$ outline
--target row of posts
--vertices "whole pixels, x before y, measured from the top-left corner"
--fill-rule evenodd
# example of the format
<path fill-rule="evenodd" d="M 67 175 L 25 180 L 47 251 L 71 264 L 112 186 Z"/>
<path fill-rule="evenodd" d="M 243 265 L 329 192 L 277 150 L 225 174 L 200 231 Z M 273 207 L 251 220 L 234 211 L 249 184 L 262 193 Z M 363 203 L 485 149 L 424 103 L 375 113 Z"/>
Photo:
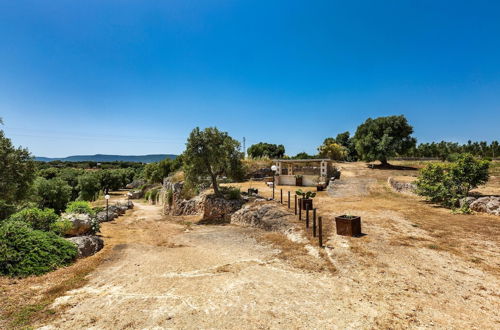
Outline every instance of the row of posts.
<path fill-rule="evenodd" d="M 319 247 L 323 247 L 323 243 L 322 240 L 323 236 L 322 229 L 322 217 L 320 216 L 317 217 L 317 208 L 309 209 L 309 204 L 306 204 L 305 214 L 306 216 L 306 229 L 308 229 L 310 224 L 310 211 L 312 211 L 312 230 L 313 236 L 318 238 Z M 297 195 L 294 195 L 294 214 L 298 216 L 299 220 L 302 220 L 302 203 L 297 204 Z M 291 207 L 291 195 L 289 190 L 288 192 L 287 206 L 290 210 Z M 280 203 L 283 204 L 283 189 L 280 189 Z M 273 200 L 275 199 L 274 186 L 273 187 Z"/>

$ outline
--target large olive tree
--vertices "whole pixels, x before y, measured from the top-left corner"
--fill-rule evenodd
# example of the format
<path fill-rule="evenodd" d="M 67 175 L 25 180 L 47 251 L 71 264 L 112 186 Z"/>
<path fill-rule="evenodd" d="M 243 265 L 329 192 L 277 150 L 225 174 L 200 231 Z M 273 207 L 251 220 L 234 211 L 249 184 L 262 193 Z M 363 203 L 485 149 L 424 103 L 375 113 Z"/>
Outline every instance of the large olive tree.
<path fill-rule="evenodd" d="M 4 134 L 3 130 L 0 130 L 0 220 L 8 216 L 13 210 L 13 206 L 24 199 L 28 193 L 35 176 L 35 165 L 28 150 L 20 147 L 15 148 L 10 140 Z M 2 123 L 0 118 L 0 125 Z"/>
<path fill-rule="evenodd" d="M 188 181 L 195 184 L 199 184 L 209 178 L 211 182 L 215 194 L 220 194 L 218 183 L 217 179 L 222 176 L 226 176 L 230 178 L 237 179 L 242 175 L 242 164 L 241 162 L 242 154 L 239 150 L 240 146 L 239 142 L 230 137 L 227 132 L 222 132 L 214 127 L 208 127 L 201 131 L 197 126 L 190 134 L 186 145 L 186 149 L 183 155 L 185 176 Z"/>
<path fill-rule="evenodd" d="M 412 126 L 408 124 L 407 119 L 402 115 L 398 116 L 391 116 L 375 118 L 376 119 L 369 118 L 357 128 L 354 139 L 356 150 L 362 160 L 369 161 L 379 160 L 383 165 L 387 164 L 389 158 L 397 155 L 401 155 L 416 145 L 416 139 L 411 136 L 413 132 Z"/>

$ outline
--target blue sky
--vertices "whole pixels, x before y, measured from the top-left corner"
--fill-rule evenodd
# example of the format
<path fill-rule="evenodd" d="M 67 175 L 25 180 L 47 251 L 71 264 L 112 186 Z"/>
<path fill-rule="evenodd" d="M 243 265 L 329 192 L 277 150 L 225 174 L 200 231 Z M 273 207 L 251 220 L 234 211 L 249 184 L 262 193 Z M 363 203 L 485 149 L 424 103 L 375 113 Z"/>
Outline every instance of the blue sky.
<path fill-rule="evenodd" d="M 500 1 L 428 1 L 424 0 L 362 1 L 241 1 L 211 0 L 131 1 L 127 0 L 45 1 L 0 0 L 0 115 L 5 123 L 3 128 L 15 144 L 27 147 L 37 156 L 105 153 L 120 154 L 181 153 L 187 136 L 193 127 L 216 126 L 240 140 L 246 136 L 247 146 L 261 141 L 284 144 L 289 155 L 304 151 L 313 153 L 324 138 L 348 130 L 352 132 L 368 117 L 404 114 L 413 126 L 419 142 L 446 140 L 459 141 L 500 139 Z"/>

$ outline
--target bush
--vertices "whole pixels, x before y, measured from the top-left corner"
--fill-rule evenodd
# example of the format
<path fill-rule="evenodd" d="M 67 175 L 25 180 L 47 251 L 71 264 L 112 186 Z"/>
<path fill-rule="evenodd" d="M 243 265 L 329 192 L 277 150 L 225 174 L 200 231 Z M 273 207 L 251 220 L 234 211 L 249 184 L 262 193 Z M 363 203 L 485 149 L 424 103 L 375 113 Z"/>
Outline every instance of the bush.
<path fill-rule="evenodd" d="M 53 209 L 48 208 L 44 209 L 34 208 L 26 208 L 10 216 L 9 220 L 16 221 L 20 221 L 29 224 L 31 228 L 38 230 L 51 231 L 53 224 L 59 220 L 59 216 L 55 213 Z"/>
<path fill-rule="evenodd" d="M 77 247 L 72 243 L 59 237 L 53 233 L 32 229 L 25 223 L 18 221 L 7 221 L 0 226 L 0 274 L 5 275 L 22 277 L 32 275 L 39 275 L 53 270 L 61 266 L 70 264 L 77 256 Z"/>
<path fill-rule="evenodd" d="M 231 186 L 226 186 L 228 187 L 221 187 L 221 191 L 226 199 L 233 200 L 237 200 L 241 198 L 241 193 L 240 188 L 235 187 Z"/>
<path fill-rule="evenodd" d="M 458 156 L 456 162 L 449 164 L 430 164 L 420 171 L 420 175 L 416 182 L 417 188 L 417 193 L 428 198 L 432 202 L 438 203 L 451 208 L 456 207 L 459 203 L 460 199 L 467 197 L 470 191 L 482 184 L 486 183 L 489 177 L 488 168 L 489 170 L 489 162 L 485 160 L 480 160 L 469 154 L 463 154 Z M 461 211 L 467 211 L 466 208 Z"/>
<path fill-rule="evenodd" d="M 85 214 L 94 215 L 94 211 L 90 205 L 90 203 L 83 201 L 76 201 L 69 203 L 67 207 L 65 212 L 68 213 L 74 213 Z"/>
<path fill-rule="evenodd" d="M 166 196 L 166 200 L 168 205 L 171 206 L 173 205 L 173 191 L 174 190 L 170 189 L 168 191 L 167 189 Z"/>

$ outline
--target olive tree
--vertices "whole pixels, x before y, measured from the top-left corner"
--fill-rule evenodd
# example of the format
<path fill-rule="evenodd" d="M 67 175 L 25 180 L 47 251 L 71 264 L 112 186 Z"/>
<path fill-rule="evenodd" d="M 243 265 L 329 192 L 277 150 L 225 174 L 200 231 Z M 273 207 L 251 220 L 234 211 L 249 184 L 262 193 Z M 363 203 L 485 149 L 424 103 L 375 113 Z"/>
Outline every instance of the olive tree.
<path fill-rule="evenodd" d="M 402 115 L 398 116 L 393 116 L 374 118 L 376 119 L 369 118 L 357 128 L 354 138 L 356 150 L 362 160 L 369 161 L 379 160 L 384 165 L 388 164 L 388 159 L 397 155 L 402 155 L 410 149 L 414 147 L 416 143 L 416 139 L 410 136 L 413 132 L 412 126 L 408 124 L 407 119 Z"/>
<path fill-rule="evenodd" d="M 14 205 L 27 197 L 31 185 L 35 177 L 35 165 L 28 150 L 20 147 L 14 147 L 10 139 L 5 136 L 3 130 L 0 130 L 0 218 L 6 218 L 14 209 Z M 0 124 L 2 123 L 0 119 Z"/>
<path fill-rule="evenodd" d="M 50 208 L 54 210 L 58 213 L 61 213 L 65 208 L 71 197 L 72 189 L 66 182 L 60 178 L 54 178 L 48 180 L 42 177 L 37 177 L 34 183 L 35 198 L 39 208 Z"/>
<path fill-rule="evenodd" d="M 217 179 L 222 176 L 226 176 L 230 178 L 237 179 L 242 175 L 242 165 L 241 161 L 242 155 L 239 150 L 240 146 L 239 142 L 229 136 L 227 132 L 222 132 L 214 127 L 208 127 L 201 131 L 197 126 L 190 134 L 186 144 L 186 149 L 183 155 L 184 166 L 184 170 L 186 178 L 190 183 L 197 184 L 203 182 L 206 178 L 210 179 L 215 194 L 220 195 Z"/>

